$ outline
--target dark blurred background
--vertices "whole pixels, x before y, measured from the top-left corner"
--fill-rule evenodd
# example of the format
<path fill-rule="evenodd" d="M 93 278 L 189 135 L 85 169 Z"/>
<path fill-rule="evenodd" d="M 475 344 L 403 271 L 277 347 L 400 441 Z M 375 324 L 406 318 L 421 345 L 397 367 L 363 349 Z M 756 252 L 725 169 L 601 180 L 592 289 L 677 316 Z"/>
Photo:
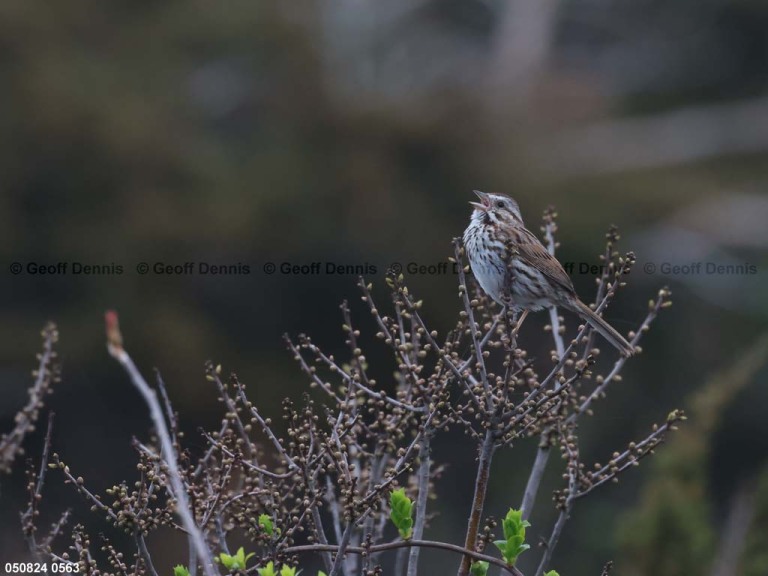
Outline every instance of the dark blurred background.
<path fill-rule="evenodd" d="M 761 0 L 538 0 L 373 0 L 180 2 L 4 0 L 0 5 L 0 236 L 3 281 L 0 285 L 0 432 L 11 429 L 13 414 L 23 405 L 44 322 L 58 322 L 63 377 L 48 405 L 57 412 L 54 450 L 97 491 L 134 476 L 131 435 L 146 438 L 149 425 L 145 407 L 104 349 L 102 314 L 107 307 L 119 310 L 128 348 L 145 373 L 160 368 L 194 446 L 197 426 L 214 426 L 221 415 L 201 367 L 209 358 L 238 373 L 264 411 L 278 414 L 282 396 L 299 397 L 307 384 L 281 343 L 281 333 L 307 332 L 330 351 L 343 351 L 339 302 L 347 297 L 359 305 L 354 274 L 265 274 L 266 262 L 369 264 L 381 299 L 384 271 L 390 262 L 430 264 L 445 260 L 468 220 L 472 188 L 504 192 L 516 197 L 532 230 L 549 203 L 558 206 L 562 261 L 597 263 L 609 223 L 622 228 L 622 250 L 635 250 L 639 262 L 628 287 L 607 314 L 624 333 L 639 324 L 660 285 L 671 285 L 674 303 L 644 341 L 645 350 L 581 429 L 588 457 L 601 460 L 678 406 L 690 412 L 688 427 L 653 460 L 577 506 L 553 565 L 565 576 L 596 576 L 605 560 L 614 559 L 621 574 L 670 576 L 688 574 L 763 576 L 767 573 L 768 489 L 767 349 L 768 289 L 768 3 Z M 461 540 L 472 482 L 473 445 L 461 435 L 436 449 L 449 468 L 437 487 L 435 538 Z M 498 516 L 519 503 L 536 442 L 498 455 L 487 512 Z M 14 474 L 0 478 L 0 561 L 24 558 L 17 513 L 24 505 L 23 456 Z M 409 286 L 425 300 L 425 317 L 441 332 L 452 326 L 459 304 L 453 275 L 409 274 Z M 248 265 L 251 273 L 226 276 L 137 274 L 138 263 Z M 122 275 L 32 275 L 26 266 L 60 262 L 123 266 Z M 554 513 L 549 496 L 560 481 L 554 465 L 543 488 L 530 532 L 534 540 L 548 533 Z M 47 522 L 68 504 L 87 507 L 52 479 L 46 492 Z M 531 318 L 522 331 L 542 359 L 548 357 L 544 313 Z M 168 572 L 183 548 L 163 547 L 157 565 Z M 454 568 L 455 558 L 429 553 L 435 574 Z M 577 290 L 586 299 L 592 293 L 594 277 L 574 273 Z M 371 353 L 382 375 L 392 372 L 381 350 Z M 29 455 L 39 457 L 40 434 L 28 440 Z M 538 554 L 527 552 L 519 566 L 528 570 Z M 708 274 L 706 263 L 732 267 Z M 359 315 L 358 325 L 373 330 L 367 316 Z M 21 274 L 10 274 L 13 261 L 25 266 Z M 701 262 L 702 269 L 666 270 Z"/>

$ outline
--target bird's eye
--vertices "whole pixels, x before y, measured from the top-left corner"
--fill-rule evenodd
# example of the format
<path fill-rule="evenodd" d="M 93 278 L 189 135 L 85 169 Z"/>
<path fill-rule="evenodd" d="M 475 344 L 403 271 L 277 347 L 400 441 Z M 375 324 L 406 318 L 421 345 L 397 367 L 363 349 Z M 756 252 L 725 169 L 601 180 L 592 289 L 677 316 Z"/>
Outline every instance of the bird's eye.
<path fill-rule="evenodd" d="M 503 208 L 504 206 L 504 205 L 503 201 L 497 201 L 496 203 L 496 207 L 499 208 Z"/>

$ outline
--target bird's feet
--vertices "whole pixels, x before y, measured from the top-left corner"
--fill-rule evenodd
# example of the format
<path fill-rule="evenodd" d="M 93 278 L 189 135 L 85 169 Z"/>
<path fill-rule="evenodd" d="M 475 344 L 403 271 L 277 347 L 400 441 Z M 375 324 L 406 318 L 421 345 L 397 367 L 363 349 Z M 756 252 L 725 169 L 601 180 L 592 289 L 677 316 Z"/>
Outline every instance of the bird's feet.
<path fill-rule="evenodd" d="M 528 314 L 528 311 L 524 311 L 519 315 L 509 308 L 505 308 L 503 311 L 507 316 L 506 326 L 510 329 L 504 342 L 506 352 L 514 352 L 517 347 L 517 336 L 521 326 Z"/>

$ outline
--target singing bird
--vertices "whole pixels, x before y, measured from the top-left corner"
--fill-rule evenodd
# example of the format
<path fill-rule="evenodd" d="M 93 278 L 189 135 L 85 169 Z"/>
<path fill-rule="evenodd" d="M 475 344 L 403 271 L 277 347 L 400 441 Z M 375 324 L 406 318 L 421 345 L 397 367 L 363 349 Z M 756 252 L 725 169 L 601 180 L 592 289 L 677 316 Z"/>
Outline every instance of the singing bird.
<path fill-rule="evenodd" d="M 625 357 L 631 356 L 634 352 L 633 346 L 609 324 L 579 299 L 570 278 L 556 258 L 551 254 L 534 234 L 525 227 L 518 205 L 512 198 L 503 194 L 474 191 L 480 202 L 469 202 L 473 207 L 470 222 L 463 235 L 464 246 L 473 274 L 486 294 L 501 305 L 510 307 L 516 312 L 523 312 L 518 325 L 530 311 L 536 311 L 555 306 L 565 308 L 577 314 L 588 323 Z"/>

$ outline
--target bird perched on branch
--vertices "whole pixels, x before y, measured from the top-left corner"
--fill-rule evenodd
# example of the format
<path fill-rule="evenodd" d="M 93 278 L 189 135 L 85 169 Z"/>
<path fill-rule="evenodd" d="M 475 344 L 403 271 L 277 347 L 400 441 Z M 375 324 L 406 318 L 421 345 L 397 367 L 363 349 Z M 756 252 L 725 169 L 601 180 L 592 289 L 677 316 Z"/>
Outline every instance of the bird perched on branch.
<path fill-rule="evenodd" d="M 528 313 L 555 306 L 565 308 L 577 314 L 588 323 L 625 357 L 631 356 L 634 352 L 633 346 L 609 324 L 579 299 L 570 278 L 559 262 L 524 224 L 517 203 L 508 195 L 475 191 L 480 201 L 469 203 L 474 207 L 469 224 L 463 235 L 464 246 L 474 275 L 483 290 L 496 302 L 522 314 L 518 322 L 518 327 Z"/>

